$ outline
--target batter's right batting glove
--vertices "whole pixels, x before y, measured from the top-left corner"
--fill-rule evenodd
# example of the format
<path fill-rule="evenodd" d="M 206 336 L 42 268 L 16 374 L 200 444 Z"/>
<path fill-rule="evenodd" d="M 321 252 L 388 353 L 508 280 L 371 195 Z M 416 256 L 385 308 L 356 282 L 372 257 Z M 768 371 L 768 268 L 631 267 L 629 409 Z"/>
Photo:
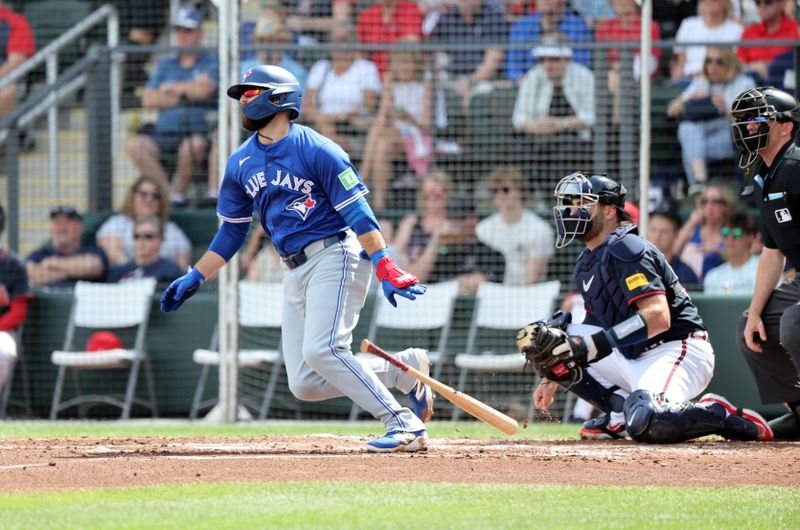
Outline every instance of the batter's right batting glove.
<path fill-rule="evenodd" d="M 167 313 L 177 310 L 181 305 L 197 291 L 205 280 L 204 275 L 192 267 L 186 274 L 178 278 L 172 282 L 162 295 L 160 305 L 162 312 Z"/>
<path fill-rule="evenodd" d="M 417 277 L 399 268 L 392 258 L 388 256 L 388 251 L 384 248 L 369 257 L 376 269 L 376 276 L 380 282 L 384 295 L 393 306 L 397 308 L 397 303 L 395 299 L 396 294 L 411 300 L 415 300 L 417 295 L 423 295 L 426 291 L 426 287 L 420 284 Z"/>

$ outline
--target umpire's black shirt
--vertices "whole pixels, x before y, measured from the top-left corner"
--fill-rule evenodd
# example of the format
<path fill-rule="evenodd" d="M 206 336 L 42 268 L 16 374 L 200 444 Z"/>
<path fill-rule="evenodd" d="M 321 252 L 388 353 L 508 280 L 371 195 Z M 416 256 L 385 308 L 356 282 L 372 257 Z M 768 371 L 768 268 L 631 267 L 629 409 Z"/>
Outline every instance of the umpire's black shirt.
<path fill-rule="evenodd" d="M 771 167 L 762 162 L 755 177 L 755 192 L 763 223 L 762 233 L 764 246 L 771 249 L 779 249 L 792 264 L 800 264 L 800 150 L 791 140 L 780 150 Z"/>

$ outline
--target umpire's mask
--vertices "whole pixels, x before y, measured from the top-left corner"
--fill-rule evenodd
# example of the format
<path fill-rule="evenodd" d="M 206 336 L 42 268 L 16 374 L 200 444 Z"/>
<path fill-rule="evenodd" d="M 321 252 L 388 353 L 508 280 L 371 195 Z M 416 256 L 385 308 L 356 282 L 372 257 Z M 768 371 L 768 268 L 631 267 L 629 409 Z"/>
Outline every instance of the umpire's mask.
<path fill-rule="evenodd" d="M 599 202 L 599 196 L 593 193 L 591 184 L 588 177 L 580 172 L 575 172 L 563 178 L 556 186 L 554 195 L 557 203 L 553 208 L 555 225 L 557 232 L 555 246 L 560 249 L 570 244 L 575 238 L 588 232 L 592 226 L 590 207 Z"/>

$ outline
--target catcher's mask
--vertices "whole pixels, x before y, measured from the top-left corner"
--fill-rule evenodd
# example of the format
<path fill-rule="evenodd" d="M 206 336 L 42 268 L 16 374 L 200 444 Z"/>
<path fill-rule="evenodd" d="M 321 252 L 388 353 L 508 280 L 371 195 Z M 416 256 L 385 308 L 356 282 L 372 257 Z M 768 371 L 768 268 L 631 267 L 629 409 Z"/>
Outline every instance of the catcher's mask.
<path fill-rule="evenodd" d="M 557 203 L 553 208 L 555 224 L 557 229 L 556 248 L 563 248 L 570 244 L 574 239 L 587 233 L 592 227 L 593 214 L 590 207 L 598 203 L 614 205 L 620 215 L 621 219 L 631 221 L 631 216 L 624 210 L 626 189 L 621 185 L 609 178 L 604 174 L 585 174 L 581 172 L 575 172 L 563 178 L 556 186 L 554 195 Z"/>
<path fill-rule="evenodd" d="M 271 65 L 259 65 L 251 68 L 244 74 L 241 83 L 233 85 L 227 89 L 227 94 L 230 98 L 239 100 L 244 93 L 253 89 L 260 89 L 260 94 L 243 106 L 242 113 L 253 121 L 260 121 L 281 111 L 290 110 L 290 120 L 294 120 L 299 116 L 302 99 L 302 94 L 299 81 L 292 73 L 282 67 Z"/>
<path fill-rule="evenodd" d="M 733 102 L 731 108 L 732 118 L 731 129 L 734 142 L 740 154 L 739 165 L 743 169 L 755 162 L 758 152 L 768 147 L 770 126 L 769 121 L 774 120 L 781 122 L 789 121 L 800 124 L 800 106 L 795 98 L 789 94 L 773 87 L 758 87 L 740 93 Z M 755 129 L 750 124 L 756 124 Z"/>

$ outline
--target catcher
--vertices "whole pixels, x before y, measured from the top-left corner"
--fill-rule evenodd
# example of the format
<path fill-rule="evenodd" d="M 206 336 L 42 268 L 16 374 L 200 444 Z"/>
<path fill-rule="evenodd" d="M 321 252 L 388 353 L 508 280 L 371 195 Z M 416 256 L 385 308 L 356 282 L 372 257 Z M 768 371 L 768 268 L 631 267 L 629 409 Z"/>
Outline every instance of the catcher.
<path fill-rule="evenodd" d="M 626 189 L 606 176 L 577 172 L 563 178 L 556 187 L 554 215 L 557 232 L 556 248 L 563 248 L 577 238 L 586 245 L 575 266 L 574 278 L 587 307 L 584 325 L 570 324 L 570 314 L 557 315 L 549 321 L 529 324 L 517 333 L 517 346 L 543 379 L 533 394 L 537 409 L 547 410 L 558 386 L 592 403 L 605 414 L 585 423 L 579 433 L 583 439 L 610 439 L 628 437 L 646 443 L 672 443 L 712 434 L 735 440 L 771 440 L 773 435 L 768 423 L 755 411 L 737 408 L 720 395 L 706 394 L 696 403 L 689 402 L 708 386 L 713 373 L 714 353 L 701 317 L 661 252 L 640 236 L 623 209 Z"/>

